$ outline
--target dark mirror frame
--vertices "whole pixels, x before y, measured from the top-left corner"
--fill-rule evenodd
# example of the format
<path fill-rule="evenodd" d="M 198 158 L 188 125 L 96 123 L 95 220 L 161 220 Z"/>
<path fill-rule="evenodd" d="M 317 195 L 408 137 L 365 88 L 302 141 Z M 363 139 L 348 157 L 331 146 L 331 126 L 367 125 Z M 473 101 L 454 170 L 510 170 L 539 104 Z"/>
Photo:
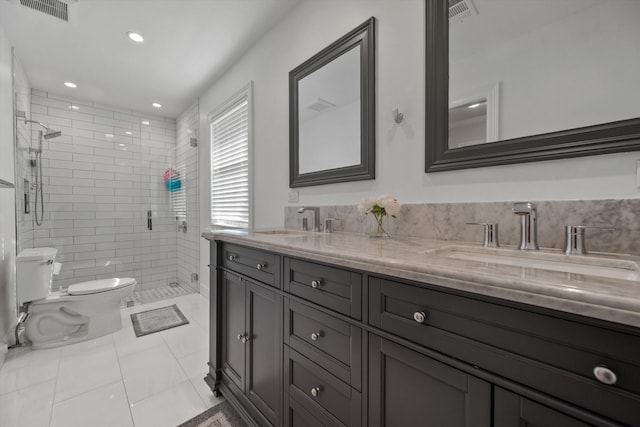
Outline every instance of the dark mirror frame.
<path fill-rule="evenodd" d="M 487 144 L 450 149 L 448 145 L 449 42 L 448 25 L 448 0 L 427 0 L 426 5 L 426 112 L 425 173 L 548 160 L 640 150 L 640 118 L 631 119 L 500 141 Z"/>
<path fill-rule="evenodd" d="M 290 179 L 290 188 L 351 181 L 374 179 L 375 175 L 375 17 L 371 18 L 294 69 L 289 74 L 289 133 L 290 145 L 289 149 Z M 361 162 L 357 165 L 311 172 L 303 174 L 299 173 L 299 137 L 298 114 L 298 81 L 321 68 L 343 54 L 357 46 L 361 46 L 360 75 L 361 126 Z"/>

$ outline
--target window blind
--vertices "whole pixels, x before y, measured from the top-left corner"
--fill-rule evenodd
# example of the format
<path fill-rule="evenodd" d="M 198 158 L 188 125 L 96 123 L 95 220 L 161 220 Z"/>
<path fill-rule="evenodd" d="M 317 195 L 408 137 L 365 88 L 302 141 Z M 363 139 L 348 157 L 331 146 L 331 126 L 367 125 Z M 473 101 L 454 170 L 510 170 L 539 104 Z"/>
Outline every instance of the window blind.
<path fill-rule="evenodd" d="M 211 225 L 218 226 L 240 228 L 249 228 L 249 95 L 245 94 L 213 117 L 210 124 L 211 158 Z"/>

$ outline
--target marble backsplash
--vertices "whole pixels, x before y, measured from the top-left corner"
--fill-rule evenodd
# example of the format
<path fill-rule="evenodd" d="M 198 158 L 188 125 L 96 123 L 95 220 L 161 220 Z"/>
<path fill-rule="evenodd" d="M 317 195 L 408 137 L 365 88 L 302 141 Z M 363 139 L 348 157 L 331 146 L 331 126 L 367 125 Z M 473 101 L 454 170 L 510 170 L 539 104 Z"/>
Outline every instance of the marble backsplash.
<path fill-rule="evenodd" d="M 562 249 L 564 245 L 564 225 L 574 225 L 615 226 L 614 231 L 592 229 L 586 231 L 587 251 L 621 253 L 640 256 L 640 199 L 612 199 L 610 200 L 548 201 L 535 201 L 538 215 L 538 242 L 541 248 L 553 248 Z M 450 240 L 481 243 L 483 238 L 482 226 L 466 225 L 467 222 L 499 223 L 499 241 L 502 246 L 519 245 L 520 231 L 520 220 L 511 210 L 513 202 L 475 202 L 464 203 L 404 204 L 396 219 L 388 218 L 386 228 L 390 236 L 399 238 L 405 236 L 442 240 Z M 339 206 L 320 206 L 320 218 L 339 218 L 334 222 L 333 231 L 362 233 L 372 233 L 375 229 L 375 220 L 371 215 L 361 216 L 357 211 L 357 205 L 343 205 Z M 298 206 L 286 206 L 285 211 L 285 228 L 300 229 L 302 214 L 297 213 Z"/>

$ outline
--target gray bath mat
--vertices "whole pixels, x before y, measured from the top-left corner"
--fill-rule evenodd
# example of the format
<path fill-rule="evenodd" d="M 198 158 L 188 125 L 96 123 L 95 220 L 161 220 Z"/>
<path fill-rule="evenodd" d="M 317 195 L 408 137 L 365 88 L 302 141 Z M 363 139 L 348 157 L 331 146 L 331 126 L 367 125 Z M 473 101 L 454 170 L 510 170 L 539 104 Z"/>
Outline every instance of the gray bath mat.
<path fill-rule="evenodd" d="M 136 337 L 138 337 L 165 330 L 190 323 L 179 309 L 176 304 L 171 306 L 155 309 L 133 314 L 131 314 L 131 319 Z"/>
<path fill-rule="evenodd" d="M 233 408 L 226 400 L 193 418 L 179 425 L 178 427 L 246 427 L 247 425 Z"/>

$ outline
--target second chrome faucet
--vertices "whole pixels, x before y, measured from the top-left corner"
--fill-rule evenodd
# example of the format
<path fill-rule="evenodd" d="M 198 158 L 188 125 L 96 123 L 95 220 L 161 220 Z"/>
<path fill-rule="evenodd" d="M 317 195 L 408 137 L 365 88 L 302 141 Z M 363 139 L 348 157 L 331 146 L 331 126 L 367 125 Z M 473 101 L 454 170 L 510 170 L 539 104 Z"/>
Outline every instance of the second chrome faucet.
<path fill-rule="evenodd" d="M 528 202 L 518 202 L 513 205 L 512 212 L 520 217 L 521 225 L 521 235 L 519 249 L 525 251 L 532 251 L 539 250 L 537 239 L 537 213 L 535 204 Z"/>

